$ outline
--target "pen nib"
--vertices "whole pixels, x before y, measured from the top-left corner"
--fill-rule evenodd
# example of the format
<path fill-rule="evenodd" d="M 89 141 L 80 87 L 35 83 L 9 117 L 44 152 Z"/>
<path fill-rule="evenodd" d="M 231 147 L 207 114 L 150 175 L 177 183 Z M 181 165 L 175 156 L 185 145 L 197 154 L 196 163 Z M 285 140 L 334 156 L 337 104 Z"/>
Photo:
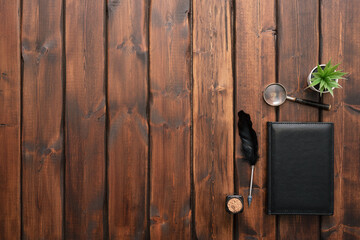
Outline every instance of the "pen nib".
<path fill-rule="evenodd" d="M 248 206 L 250 207 L 252 199 L 252 196 L 250 194 L 247 199 L 248 199 Z"/>

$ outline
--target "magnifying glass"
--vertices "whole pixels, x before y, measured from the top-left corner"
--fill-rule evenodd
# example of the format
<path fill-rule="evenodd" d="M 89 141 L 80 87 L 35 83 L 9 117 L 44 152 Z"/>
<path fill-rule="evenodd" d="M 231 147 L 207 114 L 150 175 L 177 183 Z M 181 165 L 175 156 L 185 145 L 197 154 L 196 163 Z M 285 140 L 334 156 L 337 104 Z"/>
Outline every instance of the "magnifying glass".
<path fill-rule="evenodd" d="M 273 84 L 268 85 L 265 89 L 263 93 L 263 97 L 266 103 L 271 106 L 279 106 L 283 104 L 286 100 L 288 100 L 303 104 L 310 106 L 317 107 L 326 110 L 330 110 L 332 106 L 328 104 L 324 104 L 313 101 L 298 98 L 287 96 L 287 93 L 285 87 L 281 84 L 277 83 L 273 83 Z"/>

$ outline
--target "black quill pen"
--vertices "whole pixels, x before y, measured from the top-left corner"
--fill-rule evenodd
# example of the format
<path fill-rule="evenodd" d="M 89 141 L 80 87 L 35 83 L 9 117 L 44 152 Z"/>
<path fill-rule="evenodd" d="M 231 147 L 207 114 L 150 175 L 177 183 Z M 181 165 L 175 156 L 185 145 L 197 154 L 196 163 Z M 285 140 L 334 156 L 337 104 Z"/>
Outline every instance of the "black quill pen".
<path fill-rule="evenodd" d="M 250 206 L 252 199 L 252 187 L 253 181 L 254 167 L 259 157 L 258 152 L 258 143 L 257 136 L 255 131 L 252 127 L 252 122 L 249 114 L 248 114 L 241 110 L 241 111 L 238 112 L 239 120 L 238 124 L 239 132 L 240 137 L 242 142 L 242 151 L 244 156 L 244 160 L 248 162 L 250 164 L 251 168 L 251 174 L 250 187 L 248 199 L 248 205 Z"/>

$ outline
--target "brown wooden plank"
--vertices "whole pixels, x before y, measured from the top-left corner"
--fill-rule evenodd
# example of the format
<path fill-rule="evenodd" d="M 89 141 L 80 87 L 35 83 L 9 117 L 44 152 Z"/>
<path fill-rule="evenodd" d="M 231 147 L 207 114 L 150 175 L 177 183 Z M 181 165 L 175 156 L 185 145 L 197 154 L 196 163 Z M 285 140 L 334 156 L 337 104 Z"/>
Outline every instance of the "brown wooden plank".
<path fill-rule="evenodd" d="M 147 99 L 148 95 L 147 73 L 148 63 L 147 30 L 147 1 L 136 1 L 128 0 L 119 2 L 110 0 L 108 4 L 108 31 L 109 47 L 108 54 L 109 58 L 108 67 L 109 136 L 108 141 L 109 163 L 108 173 L 109 185 L 109 231 L 110 239 L 145 239 L 147 235 L 147 201 L 148 147 Z"/>
<path fill-rule="evenodd" d="M 316 93 L 308 89 L 304 91 L 304 88 L 307 86 L 306 79 L 312 68 L 318 63 L 319 51 L 319 28 L 318 24 L 319 14 L 319 4 L 317 0 L 296 0 L 292 1 L 284 0 L 278 0 L 278 81 L 286 87 L 289 95 L 317 101 L 318 97 Z M 319 216 L 278 216 L 278 227 L 279 239 L 319 239 Z M 290 102 L 287 102 L 279 108 L 279 121 L 299 121 L 306 122 L 311 121 L 318 122 L 318 109 Z"/>
<path fill-rule="evenodd" d="M 334 136 L 335 143 L 334 150 L 335 158 L 334 173 L 334 215 L 329 217 L 322 217 L 321 228 L 321 239 L 360 239 L 360 218 L 359 220 L 360 212 L 358 205 L 360 200 L 356 192 L 359 192 L 360 186 L 358 174 L 360 170 L 359 160 L 360 120 L 359 122 L 360 104 L 359 97 L 360 93 L 359 88 L 359 61 L 359 53 L 360 44 L 358 40 L 360 36 L 358 32 L 351 29 L 359 29 L 360 25 L 360 3 L 356 1 L 323 0 L 321 6 L 322 52 L 321 58 L 322 62 L 326 62 L 331 58 L 333 63 L 342 63 L 339 68 L 344 70 L 350 73 L 347 81 L 339 80 L 344 89 L 336 89 L 334 92 L 334 98 L 327 94 L 324 98 L 324 102 L 330 102 L 333 106 L 333 110 L 329 112 L 323 112 L 323 121 L 334 122 L 335 131 Z"/>
<path fill-rule="evenodd" d="M 63 169 L 62 165 L 63 153 L 63 139 L 62 114 L 63 110 L 62 65 L 62 0 L 50 1 L 43 0 L 39 1 L 23 0 L 22 35 L 22 54 L 24 62 L 23 93 L 22 156 L 23 170 L 22 180 L 23 239 L 62 239 L 63 203 Z"/>
<path fill-rule="evenodd" d="M 345 194 L 342 190 L 343 186 L 343 181 L 342 166 L 344 151 L 344 120 L 344 89 L 338 89 L 334 91 L 336 97 L 327 96 L 327 93 L 324 97 L 324 102 L 332 104 L 332 110 L 328 112 L 323 111 L 323 121 L 330 122 L 334 122 L 334 216 L 322 217 L 321 222 L 321 239 L 343 239 L 343 234 L 344 228 L 342 227 L 343 215 L 343 199 L 342 194 Z M 343 61 L 343 55 L 344 33 L 343 29 L 344 25 L 344 18 L 340 16 L 345 8 L 343 8 L 343 4 L 340 4 L 340 1 L 330 0 L 323 0 L 321 3 L 321 19 L 322 53 L 321 58 L 322 62 L 326 62 L 331 58 L 333 63 L 338 63 Z M 343 63 L 340 67 L 343 68 Z"/>
<path fill-rule="evenodd" d="M 65 19 L 66 71 L 66 83 L 65 130 L 66 138 L 65 142 L 66 160 L 65 185 L 65 213 L 66 217 L 65 238 L 70 239 L 102 239 L 105 232 L 104 218 L 105 184 L 105 134 L 106 106 L 104 76 L 105 78 L 105 36 L 104 23 L 105 19 L 105 2 L 96 0 L 66 0 Z"/>
<path fill-rule="evenodd" d="M 236 33 L 236 56 L 235 60 L 236 64 L 236 111 L 243 110 L 251 115 L 254 129 L 257 131 L 259 143 L 259 153 L 260 157 L 255 169 L 253 192 L 253 201 L 249 208 L 246 200 L 245 206 L 246 208 L 244 212 L 235 216 L 235 239 L 275 239 L 276 231 L 276 216 L 270 216 L 265 213 L 266 193 L 267 155 L 266 153 L 267 137 L 266 121 L 276 121 L 275 108 L 268 106 L 262 99 L 263 88 L 268 84 L 276 82 L 275 61 L 276 52 L 275 48 L 276 38 L 275 34 L 276 32 L 275 1 L 247 1 L 237 0 L 236 3 L 235 29 Z M 250 167 L 248 163 L 242 160 L 241 141 L 238 134 L 238 129 L 236 129 L 235 146 L 236 151 L 235 172 L 235 189 L 246 199 L 249 191 L 250 172 Z M 234 119 L 237 123 L 238 118 Z"/>
<path fill-rule="evenodd" d="M 231 16 L 230 1 L 218 1 L 214 0 L 204 1 L 193 0 L 193 7 L 193 120 L 194 124 L 193 133 L 193 147 L 194 157 L 193 161 L 195 197 L 195 234 L 198 239 L 232 239 L 233 231 L 233 217 L 225 211 L 225 200 L 226 196 L 234 193 L 233 166 L 233 135 L 234 131 L 233 102 L 233 90 Z"/>
<path fill-rule="evenodd" d="M 20 202 L 20 142 L 20 94 L 21 87 L 20 38 L 20 0 L 10 1 L 0 0 L 0 51 L 1 55 L 0 60 L 0 152 L 0 220 L 0 239 L 19 239 L 21 231 L 20 228 L 21 217 Z"/>
<path fill-rule="evenodd" d="M 188 15 L 190 7 L 190 0 L 172 0 L 165 2 L 158 0 L 152 0 L 150 7 L 150 21 L 149 25 L 150 43 L 150 90 L 151 94 L 150 111 L 150 135 L 151 157 L 150 176 L 151 180 L 150 205 L 150 233 L 151 239 L 190 239 L 191 234 L 190 227 L 191 214 L 190 205 L 190 138 L 191 116 L 190 95 L 191 91 L 190 76 L 190 28 Z"/>

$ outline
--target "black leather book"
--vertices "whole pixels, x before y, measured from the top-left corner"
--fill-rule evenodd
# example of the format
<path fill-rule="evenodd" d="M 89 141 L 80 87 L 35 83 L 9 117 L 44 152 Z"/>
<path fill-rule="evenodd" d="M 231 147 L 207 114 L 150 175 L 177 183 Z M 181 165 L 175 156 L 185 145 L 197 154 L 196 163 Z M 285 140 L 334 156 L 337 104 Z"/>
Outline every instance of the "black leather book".
<path fill-rule="evenodd" d="M 334 128 L 333 123 L 301 123 L 279 122 L 268 122 L 268 209 L 268 214 L 297 214 L 320 215 L 333 215 L 333 180 L 334 165 L 333 154 L 334 139 L 333 134 Z"/>

